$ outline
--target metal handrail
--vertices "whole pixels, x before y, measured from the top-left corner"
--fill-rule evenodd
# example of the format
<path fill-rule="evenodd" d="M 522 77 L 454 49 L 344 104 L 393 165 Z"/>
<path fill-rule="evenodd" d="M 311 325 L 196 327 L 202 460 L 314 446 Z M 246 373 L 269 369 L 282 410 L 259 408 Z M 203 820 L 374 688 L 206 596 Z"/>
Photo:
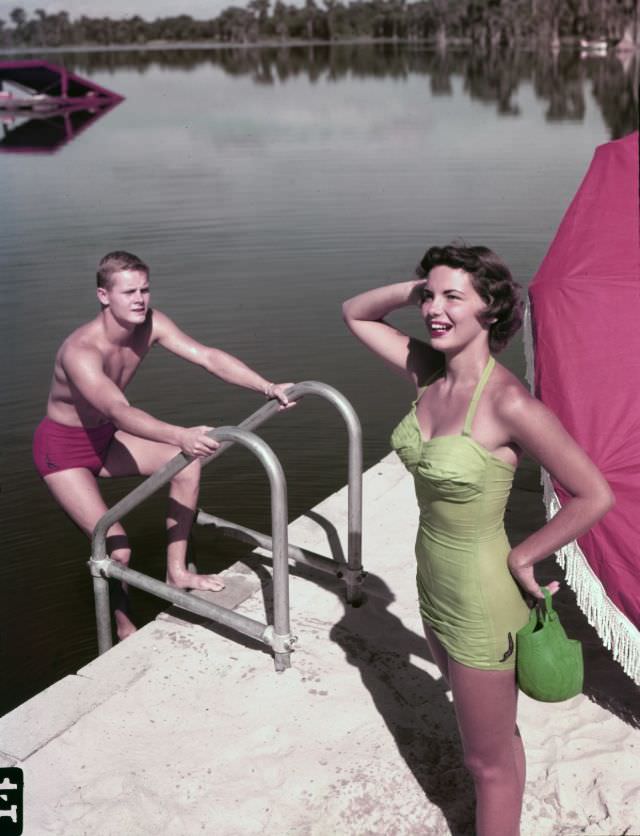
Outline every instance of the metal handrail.
<path fill-rule="evenodd" d="M 244 634 L 261 640 L 273 647 L 277 671 L 290 666 L 290 654 L 294 638 L 290 635 L 289 614 L 287 508 L 286 482 L 280 463 L 270 447 L 259 436 L 237 427 L 222 427 L 208 432 L 209 437 L 220 442 L 240 443 L 256 455 L 265 468 L 270 482 L 274 565 L 274 623 L 272 628 L 220 606 L 209 602 L 124 566 L 106 556 L 106 534 L 111 525 L 169 480 L 193 460 L 189 457 L 180 454 L 140 485 L 143 491 L 135 489 L 102 517 L 94 529 L 91 558 L 89 562 L 94 584 L 99 653 L 105 652 L 112 646 L 109 601 L 108 578 L 115 578 L 152 593 L 183 608 L 235 628 Z"/>
<path fill-rule="evenodd" d="M 348 399 L 340 392 L 330 385 L 319 381 L 310 380 L 300 382 L 289 388 L 286 393 L 291 400 L 299 400 L 308 395 L 318 396 L 332 403 L 344 420 L 348 437 L 348 513 L 347 564 L 340 567 L 339 576 L 345 581 L 347 602 L 354 604 L 361 602 L 363 577 L 362 566 L 362 474 L 363 464 L 361 424 L 355 411 Z M 278 401 L 271 400 L 238 425 L 243 428 L 253 430 L 281 410 Z M 326 560 L 319 556 L 313 556 L 314 567 L 326 571 Z M 207 462 L 221 454 L 230 445 L 222 445 L 205 461 Z M 197 516 L 201 523 L 214 518 L 202 512 Z M 293 555 L 290 548 L 290 557 L 301 562 L 300 558 Z M 248 529 L 244 529 L 249 535 L 253 533 Z M 303 561 L 311 565 L 311 559 Z M 229 524 L 222 520 L 227 528 Z M 239 526 L 233 526 L 238 532 Z M 337 572 L 334 566 L 332 571 Z"/>
<path fill-rule="evenodd" d="M 112 646 L 107 578 L 117 578 L 219 623 L 234 627 L 244 634 L 265 642 L 273 648 L 277 671 L 290 666 L 290 653 L 294 638 L 290 635 L 288 595 L 288 556 L 295 556 L 300 550 L 288 547 L 286 485 L 280 463 L 269 446 L 250 431 L 259 426 L 280 410 L 280 403 L 271 400 L 247 418 L 237 427 L 221 427 L 208 432 L 210 437 L 220 442 L 219 447 L 201 463 L 205 466 L 235 443 L 245 445 L 260 459 L 268 474 L 271 487 L 272 538 L 268 538 L 273 554 L 274 572 L 274 624 L 272 628 L 123 566 L 106 555 L 106 536 L 110 528 L 192 462 L 193 458 L 180 453 L 130 492 L 104 514 L 93 529 L 91 558 L 89 564 L 94 584 L 99 654 L 104 652 Z M 340 392 L 327 384 L 316 381 L 306 381 L 290 386 L 286 394 L 292 400 L 298 400 L 308 394 L 318 395 L 332 402 L 345 420 L 349 439 L 348 472 L 348 533 L 347 564 L 338 564 L 347 587 L 347 602 L 356 603 L 361 599 L 362 570 L 361 563 L 362 476 L 362 436 L 360 422 L 351 404 Z M 324 570 L 336 562 L 316 555 L 314 565 Z M 308 563 L 315 557 L 308 553 Z"/>

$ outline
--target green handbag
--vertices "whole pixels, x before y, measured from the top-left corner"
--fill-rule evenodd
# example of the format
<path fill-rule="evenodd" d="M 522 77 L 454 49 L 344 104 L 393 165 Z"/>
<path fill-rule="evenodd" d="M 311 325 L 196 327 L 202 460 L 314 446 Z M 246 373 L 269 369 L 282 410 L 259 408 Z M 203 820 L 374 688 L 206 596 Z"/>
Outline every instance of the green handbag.
<path fill-rule="evenodd" d="M 584 672 L 581 642 L 568 639 L 553 605 L 548 589 L 543 587 L 545 599 L 532 610 L 527 624 L 516 633 L 516 666 L 518 686 L 525 694 L 534 699 L 547 702 L 558 702 L 575 696 L 582 692 Z"/>

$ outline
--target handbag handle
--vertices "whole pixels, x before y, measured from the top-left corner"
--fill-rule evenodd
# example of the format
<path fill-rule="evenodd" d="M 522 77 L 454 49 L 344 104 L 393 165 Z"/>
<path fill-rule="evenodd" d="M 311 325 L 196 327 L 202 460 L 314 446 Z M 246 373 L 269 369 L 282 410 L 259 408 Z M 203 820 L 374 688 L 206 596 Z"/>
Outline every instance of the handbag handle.
<path fill-rule="evenodd" d="M 536 605 L 538 620 L 543 622 L 547 620 L 551 620 L 556 613 L 553 607 L 552 597 L 547 587 L 540 587 L 544 595 L 544 601 L 539 599 L 537 600 Z"/>

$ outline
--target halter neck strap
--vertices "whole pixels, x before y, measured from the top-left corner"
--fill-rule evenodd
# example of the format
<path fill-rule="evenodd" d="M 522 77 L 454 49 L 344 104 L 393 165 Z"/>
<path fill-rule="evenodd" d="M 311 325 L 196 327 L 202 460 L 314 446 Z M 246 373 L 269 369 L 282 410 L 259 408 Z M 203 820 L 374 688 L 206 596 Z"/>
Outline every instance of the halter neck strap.
<path fill-rule="evenodd" d="M 470 436 L 472 424 L 477 408 L 479 400 L 491 373 L 495 365 L 495 359 L 490 356 L 478 382 L 476 385 L 466 416 L 462 435 Z"/>

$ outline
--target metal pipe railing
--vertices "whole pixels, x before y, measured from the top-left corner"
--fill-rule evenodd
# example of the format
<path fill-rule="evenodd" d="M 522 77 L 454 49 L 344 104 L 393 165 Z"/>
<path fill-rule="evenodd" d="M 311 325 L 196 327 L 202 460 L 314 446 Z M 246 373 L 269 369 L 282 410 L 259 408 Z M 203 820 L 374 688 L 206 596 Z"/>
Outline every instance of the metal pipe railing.
<path fill-rule="evenodd" d="M 112 645 L 109 604 L 108 577 L 116 578 L 148 591 L 181 607 L 237 629 L 244 634 L 265 642 L 273 648 L 277 671 L 289 666 L 291 648 L 294 640 L 289 631 L 288 557 L 326 571 L 335 571 L 336 563 L 339 567 L 338 576 L 346 579 L 347 601 L 356 604 L 362 597 L 362 434 L 359 420 L 349 401 L 337 390 L 327 384 L 316 381 L 305 381 L 292 385 L 287 391 L 287 396 L 294 401 L 310 394 L 322 397 L 335 406 L 344 419 L 348 434 L 348 536 L 346 565 L 295 547 L 288 549 L 286 485 L 280 464 L 269 446 L 251 432 L 279 411 L 279 402 L 271 400 L 245 419 L 238 427 L 223 427 L 210 431 L 209 435 L 221 443 L 215 452 L 201 462 L 204 467 L 236 443 L 240 443 L 252 450 L 267 470 L 271 486 L 272 504 L 272 539 L 246 528 L 249 535 L 263 538 L 262 543 L 273 552 L 274 570 L 274 625 L 270 627 L 129 569 L 108 558 L 106 551 L 106 535 L 111 527 L 190 464 L 194 460 L 181 452 L 144 481 L 106 512 L 96 525 L 92 538 L 92 554 L 89 562 L 94 584 L 99 653 L 103 653 Z M 224 521 L 218 521 L 238 530 L 242 528 Z"/>
<path fill-rule="evenodd" d="M 268 551 L 273 551 L 273 539 L 267 535 L 250 528 L 224 519 L 199 509 L 195 522 L 201 525 L 214 527 L 223 534 L 254 546 L 260 547 Z M 317 554 L 289 543 L 288 548 L 288 557 L 290 561 L 300 564 L 341 577 L 345 566 L 332 558 Z"/>
<path fill-rule="evenodd" d="M 332 403 L 341 415 L 346 425 L 348 437 L 348 512 L 347 563 L 340 568 L 340 577 L 345 580 L 347 602 L 355 605 L 362 600 L 362 583 L 364 575 L 362 569 L 362 473 L 363 463 L 361 426 L 357 414 L 346 397 L 334 387 L 322 382 L 310 380 L 297 383 L 288 389 L 286 394 L 292 400 L 299 400 L 307 395 L 319 396 Z M 239 424 L 242 429 L 254 430 L 279 411 L 281 405 L 272 399 Z M 222 454 L 231 445 L 223 444 L 204 462 L 207 463 Z M 327 569 L 335 574 L 335 566 L 323 566 L 320 561 L 314 568 Z M 225 525 L 234 525 L 225 521 Z"/>
<path fill-rule="evenodd" d="M 264 635 L 267 626 L 247 617 L 214 603 L 193 595 L 183 590 L 172 587 L 163 582 L 121 565 L 116 561 L 111 561 L 107 573 L 110 579 L 120 580 L 156 596 L 197 615 L 209 618 L 227 627 L 235 628 L 244 635 L 259 641 L 265 641 Z"/>
<path fill-rule="evenodd" d="M 109 528 L 193 461 L 181 453 L 145 481 L 103 515 L 95 527 L 92 540 L 92 554 L 89 563 L 93 577 L 98 635 L 99 654 L 111 648 L 111 635 L 108 584 L 108 578 L 115 578 L 156 595 L 186 609 L 232 627 L 244 634 L 268 643 L 274 650 L 276 671 L 290 667 L 290 654 L 294 640 L 290 633 L 289 612 L 287 517 L 286 483 L 281 465 L 270 447 L 256 435 L 238 427 L 221 427 L 208 432 L 210 437 L 222 443 L 239 443 L 251 450 L 263 464 L 270 482 L 274 573 L 274 623 L 272 628 L 233 611 L 209 602 L 121 565 L 106 556 L 106 536 Z"/>
<path fill-rule="evenodd" d="M 309 395 L 320 396 L 332 403 L 341 415 L 346 425 L 348 436 L 348 518 L 347 564 L 341 570 L 346 586 L 348 603 L 357 604 L 362 598 L 362 472 L 363 464 L 361 424 L 353 407 L 344 395 L 332 386 L 318 381 L 302 381 L 287 391 L 287 396 L 296 399 Z"/>

